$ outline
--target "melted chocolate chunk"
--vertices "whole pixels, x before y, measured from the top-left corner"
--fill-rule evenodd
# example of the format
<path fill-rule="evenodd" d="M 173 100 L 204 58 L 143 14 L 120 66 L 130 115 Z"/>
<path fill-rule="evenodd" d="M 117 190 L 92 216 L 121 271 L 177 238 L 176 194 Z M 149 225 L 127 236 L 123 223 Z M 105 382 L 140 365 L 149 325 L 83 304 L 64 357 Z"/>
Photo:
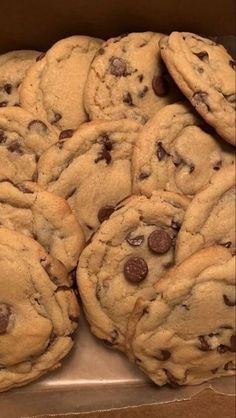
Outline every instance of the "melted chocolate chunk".
<path fill-rule="evenodd" d="M 108 205 L 99 209 L 98 214 L 97 216 L 100 223 L 102 223 L 109 218 L 114 211 L 115 211 L 115 207 L 113 206 Z"/>
<path fill-rule="evenodd" d="M 4 101 L 0 102 L 0 107 L 6 107 L 8 103 L 7 101 Z"/>
<path fill-rule="evenodd" d="M 7 138 L 4 131 L 0 130 L 0 144 L 2 144 L 6 142 Z"/>
<path fill-rule="evenodd" d="M 172 220 L 171 226 L 174 230 L 179 231 L 181 227 L 181 225 L 177 222 Z"/>
<path fill-rule="evenodd" d="M 208 51 L 202 51 L 198 53 L 194 53 L 195 57 L 196 56 L 202 61 L 208 62 L 209 56 L 207 52 Z"/>
<path fill-rule="evenodd" d="M 159 97 L 163 97 L 167 95 L 169 91 L 169 86 L 167 80 L 162 76 L 154 76 L 152 82 L 152 87 L 155 94 Z"/>
<path fill-rule="evenodd" d="M 137 257 L 131 257 L 125 262 L 124 267 L 124 275 L 127 280 L 132 283 L 138 283 L 144 280 L 146 277 L 148 273 L 148 267 L 146 262 L 143 258 Z"/>
<path fill-rule="evenodd" d="M 160 355 L 154 357 L 158 359 L 156 360 L 163 361 L 167 361 L 171 356 L 171 355 L 170 351 L 166 350 L 161 350 L 160 353 Z"/>
<path fill-rule="evenodd" d="M 229 362 L 225 364 L 224 369 L 225 370 L 236 370 L 236 366 L 234 365 L 233 361 L 229 361 Z"/>
<path fill-rule="evenodd" d="M 222 354 L 230 350 L 230 348 L 228 346 L 221 344 L 217 347 L 217 351 L 221 354 Z"/>
<path fill-rule="evenodd" d="M 73 136 L 74 130 L 72 129 L 69 129 L 62 131 L 59 136 L 59 140 L 62 140 L 67 138 L 71 138 Z"/>
<path fill-rule="evenodd" d="M 143 172 L 141 172 L 139 176 L 139 180 L 141 180 L 141 181 L 149 177 L 150 175 L 150 174 Z"/>
<path fill-rule="evenodd" d="M 228 306 L 232 307 L 236 305 L 236 299 L 232 300 L 230 298 L 229 299 L 227 295 L 223 294 L 224 303 Z"/>
<path fill-rule="evenodd" d="M 199 106 L 197 105 L 204 104 L 205 106 L 207 111 L 210 111 L 210 108 L 207 102 L 208 98 L 208 93 L 201 91 L 194 93 L 192 97 L 194 107 L 195 106 Z"/>
<path fill-rule="evenodd" d="M 0 304 L 0 335 L 6 333 L 8 327 L 11 314 L 11 311 L 9 306 L 5 304 L 1 303 Z"/>
<path fill-rule="evenodd" d="M 143 74 L 140 74 L 138 77 L 140 84 L 142 82 L 144 78 Z"/>
<path fill-rule="evenodd" d="M 146 94 L 148 91 L 148 86 L 144 86 L 143 90 L 138 93 L 138 97 L 141 98 L 143 98 Z"/>
<path fill-rule="evenodd" d="M 133 106 L 134 104 L 133 105 L 133 100 L 131 95 L 129 92 L 127 93 L 123 96 L 123 102 L 129 105 L 129 106 Z"/>
<path fill-rule="evenodd" d="M 21 192 L 29 194 L 33 194 L 35 192 L 33 191 L 28 188 L 23 184 L 19 184 L 14 187 L 17 187 Z"/>
<path fill-rule="evenodd" d="M 102 150 L 99 152 L 98 157 L 93 161 L 96 163 L 98 163 L 100 161 L 105 160 L 107 164 L 111 164 L 110 163 L 112 159 L 110 152 L 108 151 L 105 145 L 104 145 Z"/>
<path fill-rule="evenodd" d="M 198 338 L 200 342 L 200 346 L 198 348 L 202 351 L 210 351 L 211 348 L 210 347 L 207 341 L 204 336 L 199 336 Z"/>
<path fill-rule="evenodd" d="M 165 372 L 168 379 L 168 382 L 172 388 L 176 388 L 179 387 L 178 379 L 173 376 L 173 374 L 166 369 L 163 369 Z"/>
<path fill-rule="evenodd" d="M 127 243 L 132 246 L 141 246 L 143 244 L 144 240 L 144 235 L 140 235 L 133 237 L 132 238 L 130 234 L 126 237 L 126 239 Z"/>
<path fill-rule="evenodd" d="M 193 164 L 189 166 L 189 171 L 190 175 L 195 169 L 195 166 Z"/>
<path fill-rule="evenodd" d="M 229 64 L 232 68 L 234 70 L 236 70 L 236 61 L 235 60 L 231 60 L 230 59 Z"/>
<path fill-rule="evenodd" d="M 59 122 L 59 120 L 63 119 L 62 118 L 62 115 L 60 113 L 56 112 L 54 112 L 54 116 L 51 122 L 51 124 L 55 124 Z"/>
<path fill-rule="evenodd" d="M 232 244 L 233 243 L 229 241 L 220 245 L 224 246 L 226 248 L 230 248 Z"/>
<path fill-rule="evenodd" d="M 165 230 L 161 229 L 156 229 L 149 235 L 148 240 L 148 246 L 151 251 L 158 254 L 165 254 L 171 248 L 172 244 L 172 240 L 170 236 Z"/>
<path fill-rule="evenodd" d="M 218 161 L 213 167 L 213 168 L 215 171 L 219 171 L 222 166 L 222 161 Z"/>
<path fill-rule="evenodd" d="M 231 352 L 236 352 L 236 335 L 232 335 L 230 339 L 231 348 Z"/>
<path fill-rule="evenodd" d="M 22 151 L 20 143 L 15 140 L 16 141 L 13 141 L 9 144 L 7 148 L 10 152 L 14 153 L 14 152 L 20 155 L 24 154 L 23 153 L 23 149 Z"/>
<path fill-rule="evenodd" d="M 7 94 L 10 95 L 12 91 L 12 85 L 8 83 L 4 85 L 4 89 Z"/>
<path fill-rule="evenodd" d="M 97 55 L 104 55 L 105 51 L 105 49 L 103 48 L 99 48 L 96 54 Z"/>
<path fill-rule="evenodd" d="M 36 62 L 40 61 L 41 60 L 45 57 L 46 53 L 44 52 L 42 53 L 36 58 Z"/>
<path fill-rule="evenodd" d="M 43 134 L 47 133 L 48 129 L 46 125 L 43 121 L 39 120 L 33 120 L 28 124 L 28 128 L 31 132 L 31 130 L 35 130 L 36 132 L 43 133 Z"/>
<path fill-rule="evenodd" d="M 168 155 L 164 148 L 163 149 L 162 142 L 157 142 L 157 147 L 156 154 L 159 161 L 163 160 L 166 155 Z"/>
<path fill-rule="evenodd" d="M 126 71 L 127 67 L 126 63 L 122 58 L 118 57 L 112 57 L 110 60 L 110 73 L 115 76 L 118 77 L 125 76 L 127 75 Z"/>

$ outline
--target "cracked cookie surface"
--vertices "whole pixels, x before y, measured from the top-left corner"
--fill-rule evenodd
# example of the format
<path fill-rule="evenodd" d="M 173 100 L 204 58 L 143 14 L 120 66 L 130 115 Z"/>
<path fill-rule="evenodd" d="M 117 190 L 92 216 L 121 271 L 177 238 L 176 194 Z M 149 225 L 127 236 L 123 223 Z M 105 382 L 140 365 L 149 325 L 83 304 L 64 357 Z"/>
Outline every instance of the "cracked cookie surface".
<path fill-rule="evenodd" d="M 236 92 L 235 73 L 236 63 L 222 45 L 218 44 L 213 41 L 191 33 L 172 32 L 170 36 L 165 37 L 160 41 L 161 55 L 171 75 L 180 89 L 190 101 L 195 108 L 206 121 L 215 128 L 219 135 L 231 144 L 236 145 L 235 128 L 235 108 Z"/>
<path fill-rule="evenodd" d="M 112 38 L 105 42 L 98 51 L 91 65 L 88 76 L 85 88 L 85 106 L 91 120 L 92 119 L 114 119 L 131 118 L 141 123 L 145 123 L 158 110 L 167 104 L 175 101 L 179 97 L 178 93 L 161 60 L 160 54 L 159 41 L 163 35 L 158 33 L 148 32 L 142 33 L 133 33 L 115 38 Z"/>
<path fill-rule="evenodd" d="M 172 386 L 200 384 L 215 377 L 235 375 L 236 366 L 235 361 L 236 344 L 235 325 L 235 259 L 228 250 L 219 246 L 202 249 L 178 266 L 170 270 L 154 287 L 156 294 L 153 300 L 140 298 L 137 302 L 129 322 L 127 344 L 131 359 L 157 384 L 161 386 L 168 383 Z"/>
<path fill-rule="evenodd" d="M 70 129 L 76 129 L 79 125 L 87 120 L 87 116 L 84 108 L 83 101 L 84 86 L 86 81 L 89 67 L 92 60 L 102 41 L 98 39 L 84 36 L 73 36 L 68 38 L 61 40 L 54 44 L 40 60 L 34 64 L 28 72 L 21 86 L 20 95 L 20 103 L 22 107 L 34 113 L 37 117 L 45 119 L 49 123 L 61 130 Z"/>
<path fill-rule="evenodd" d="M 65 198 L 76 216 L 83 229 L 87 240 L 94 233 L 103 221 L 109 217 L 117 203 L 131 194 L 131 162 L 133 147 L 141 126 L 132 120 L 121 120 L 119 121 L 96 121 L 83 124 L 77 131 L 67 130 L 62 132 L 59 138 L 59 142 L 46 151 L 38 163 L 38 183 L 50 191 Z"/>
<path fill-rule="evenodd" d="M 144 196 L 132 197 L 125 202 L 118 206 L 108 221 L 103 224 L 93 238 L 91 243 L 85 249 L 81 255 L 79 266 L 77 270 L 77 280 L 84 309 L 92 331 L 96 336 L 104 340 L 110 346 L 124 350 L 127 323 L 137 298 L 141 296 L 148 297 L 154 294 L 152 286 L 174 263 L 175 255 L 175 240 L 184 217 L 189 201 L 186 197 L 175 193 L 161 192 L 155 194 L 149 199 Z"/>
<path fill-rule="evenodd" d="M 34 239 L 40 243 L 48 253 L 62 262 L 70 272 L 76 266 L 84 244 L 84 238 L 83 233 L 70 208 L 66 201 L 60 197 L 46 191 L 34 191 L 30 183 L 15 186 L 8 182 L 0 182 L 0 225 L 12 230 L 20 232 Z"/>
<path fill-rule="evenodd" d="M 76 299 L 71 289 L 71 284 L 66 270 L 60 262 L 48 255 L 42 247 L 35 241 L 17 232 L 0 227 L 0 356 L 0 391 L 23 385 L 36 379 L 47 372 L 60 366 L 60 361 L 70 350 L 73 344 L 72 335 L 77 326 L 79 309 Z"/>
<path fill-rule="evenodd" d="M 133 158 L 132 162 L 133 168 L 133 189 L 134 193 L 150 196 L 153 190 L 166 190 L 181 193 L 192 196 L 202 190 L 209 182 L 214 173 L 226 165 L 235 164 L 234 148 L 229 145 L 213 132 L 207 132 L 208 127 L 204 126 L 204 122 L 197 117 L 188 104 L 179 103 L 167 106 L 159 111 L 144 127 L 141 132 L 134 148 Z"/>
<path fill-rule="evenodd" d="M 198 250 L 202 248 L 217 244 L 227 247 L 234 255 L 235 251 L 235 228 L 236 222 L 235 215 L 235 178 L 236 174 L 234 165 L 224 167 L 212 177 L 208 186 L 194 197 L 186 212 L 184 221 L 178 236 L 176 248 L 176 263 L 181 262 Z"/>
<path fill-rule="evenodd" d="M 56 131 L 52 127 L 25 110 L 18 107 L 8 107 L 4 108 L 0 108 L 0 180 L 9 180 L 17 183 L 29 180 L 35 180 L 37 162 L 40 156 L 47 148 L 58 140 L 58 136 Z"/>
<path fill-rule="evenodd" d="M 35 61 L 40 54 L 40 52 L 31 50 L 21 50 L 17 51 L 13 51 L 0 55 L 0 107 L 13 106 L 19 106 L 19 89 L 27 71 L 30 67 Z"/>

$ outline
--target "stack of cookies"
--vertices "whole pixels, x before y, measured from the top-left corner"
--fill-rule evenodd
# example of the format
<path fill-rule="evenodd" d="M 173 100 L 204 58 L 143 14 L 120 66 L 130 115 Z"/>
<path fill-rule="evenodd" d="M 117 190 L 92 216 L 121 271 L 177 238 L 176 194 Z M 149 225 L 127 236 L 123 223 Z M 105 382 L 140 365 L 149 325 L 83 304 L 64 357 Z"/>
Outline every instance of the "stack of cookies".
<path fill-rule="evenodd" d="M 174 32 L 168 35 L 146 32 L 128 34 L 105 41 L 83 36 L 74 36 L 57 42 L 45 53 L 34 51 L 14 51 L 0 56 L 0 383 L 0 391 L 23 385 L 56 368 L 74 344 L 73 333 L 77 327 L 79 311 L 76 295 L 78 290 L 92 332 L 110 347 L 121 350 L 159 386 L 169 383 L 173 386 L 198 384 L 216 377 L 234 375 L 236 343 L 235 318 L 235 153 L 235 62 L 222 45 L 194 34 Z"/>

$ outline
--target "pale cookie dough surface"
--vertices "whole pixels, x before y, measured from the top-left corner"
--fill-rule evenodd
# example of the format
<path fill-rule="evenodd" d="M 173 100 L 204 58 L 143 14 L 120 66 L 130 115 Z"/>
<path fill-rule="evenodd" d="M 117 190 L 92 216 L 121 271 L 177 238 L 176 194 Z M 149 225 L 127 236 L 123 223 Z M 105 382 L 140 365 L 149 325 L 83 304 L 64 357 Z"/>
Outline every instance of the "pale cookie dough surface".
<path fill-rule="evenodd" d="M 0 108 L 0 181 L 5 180 L 9 180 L 17 183 L 28 180 L 36 181 L 36 170 L 37 162 L 42 152 L 58 140 L 58 134 L 52 127 L 25 110 L 18 107 L 8 107 L 4 108 Z"/>
<path fill-rule="evenodd" d="M 96 336 L 104 340 L 108 345 L 121 350 L 125 350 L 125 339 L 128 320 L 138 297 L 150 297 L 155 293 L 152 286 L 175 262 L 175 241 L 189 201 L 185 196 L 166 192 L 154 193 L 150 200 L 144 196 L 132 197 L 120 205 L 107 221 L 102 225 L 90 243 L 81 254 L 77 276 L 78 285 L 85 312 L 92 331 Z"/>
<path fill-rule="evenodd" d="M 38 183 L 50 191 L 63 197 L 67 200 L 83 229 L 87 239 L 93 234 L 104 220 L 108 218 L 117 203 L 131 194 L 131 161 L 134 144 L 141 126 L 134 121 L 122 120 L 118 121 L 95 121 L 83 125 L 75 132 L 68 130 L 61 133 L 59 142 L 46 151 L 38 163 Z"/>
<path fill-rule="evenodd" d="M 235 70 L 236 66 L 235 62 L 222 45 L 216 43 L 210 40 L 191 33 L 185 33 L 173 32 L 170 36 L 163 38 L 160 43 L 161 55 L 171 75 L 180 89 L 190 101 L 195 108 L 206 121 L 215 128 L 219 135 L 231 144 L 236 144 L 235 129 L 235 105 L 236 95 Z"/>
<path fill-rule="evenodd" d="M 91 120 L 92 119 L 114 119 L 131 118 L 141 123 L 146 123 L 149 118 L 158 110 L 167 104 L 174 102 L 178 97 L 177 90 L 170 78 L 161 60 L 159 44 L 162 34 L 150 32 L 133 33 L 115 38 L 112 38 L 105 42 L 98 51 L 91 65 L 85 89 L 85 106 Z"/>
<path fill-rule="evenodd" d="M 181 262 L 199 249 L 216 244 L 222 245 L 229 249 L 234 255 L 235 251 L 235 240 L 236 236 L 235 229 L 236 222 L 235 215 L 235 166 L 228 166 L 223 168 L 213 176 L 208 186 L 201 192 L 194 197 L 186 212 L 185 218 L 178 236 L 176 251 L 176 263 Z"/>
<path fill-rule="evenodd" d="M 42 191 L 34 192 L 30 184 L 15 186 L 8 182 L 0 182 L 0 225 L 12 230 L 18 231 L 38 241 L 48 253 L 62 262 L 69 271 L 76 266 L 84 244 L 84 235 L 69 206 L 66 201 L 62 198 L 46 191 Z"/>
<path fill-rule="evenodd" d="M 167 190 L 193 196 L 209 184 L 211 177 L 225 165 L 235 164 L 234 148 L 229 145 L 213 132 L 207 132 L 208 127 L 204 126 L 204 122 L 200 120 L 188 105 L 183 103 L 169 105 L 162 109 L 145 125 L 140 134 L 135 146 L 133 156 L 133 189 L 134 193 L 150 196 L 154 190 Z"/>
<path fill-rule="evenodd" d="M 72 335 L 77 326 L 79 308 L 75 297 L 70 287 L 70 282 L 67 272 L 62 264 L 47 254 L 43 248 L 35 241 L 17 232 L 0 227 L 0 391 L 2 391 L 31 382 L 47 372 L 60 366 L 60 361 L 70 350 L 73 344 Z"/>
<path fill-rule="evenodd" d="M 192 256 L 180 265 L 172 269 L 155 285 L 156 297 L 151 300 L 140 298 L 137 302 L 129 323 L 128 342 L 130 356 L 149 377 L 157 384 L 161 386 L 168 383 L 175 387 L 181 385 L 196 385 L 217 377 L 235 375 L 236 366 L 235 361 L 236 342 L 235 327 L 235 259 L 228 250 L 222 247 L 216 246 L 202 250 Z"/>
<path fill-rule="evenodd" d="M 36 51 L 30 50 L 19 50 L 17 51 L 13 51 L 0 55 L 0 107 L 13 106 L 19 106 L 19 89 L 27 71 L 30 67 L 35 61 L 40 54 L 41 53 Z"/>
<path fill-rule="evenodd" d="M 68 38 L 60 40 L 50 48 L 48 52 L 37 62 L 31 68 L 28 72 L 21 86 L 20 95 L 20 103 L 22 107 L 34 113 L 39 118 L 43 118 L 60 130 L 71 129 L 75 129 L 82 123 L 88 119 L 84 108 L 83 99 L 84 88 L 90 64 L 95 54 L 102 42 L 101 40 L 84 36 L 73 36 Z"/>

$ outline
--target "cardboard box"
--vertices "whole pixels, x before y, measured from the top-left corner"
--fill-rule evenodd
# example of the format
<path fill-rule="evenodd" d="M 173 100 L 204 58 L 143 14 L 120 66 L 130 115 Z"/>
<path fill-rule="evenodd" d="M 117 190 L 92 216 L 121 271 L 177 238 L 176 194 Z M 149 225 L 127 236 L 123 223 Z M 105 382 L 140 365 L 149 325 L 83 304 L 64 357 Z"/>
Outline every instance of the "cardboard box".
<path fill-rule="evenodd" d="M 120 354 L 107 350 L 90 334 L 83 320 L 77 338 L 76 348 L 64 363 L 62 369 L 27 387 L 0 394 L 0 418 L 11 418 L 51 414 L 64 414 L 141 405 L 148 404 L 156 404 L 156 406 L 126 409 L 105 412 L 104 417 L 155 417 L 164 418 L 168 416 L 206 418 L 213 416 L 222 418 L 233 417 L 235 400 L 232 396 L 220 395 L 210 391 L 202 392 L 209 384 L 196 387 L 181 388 L 175 391 L 168 388 L 159 389 L 152 384 Z M 227 36 L 235 34 L 235 0 L 199 0 L 195 2 L 187 0 L 85 0 L 9 0 L 1 3 L 0 10 L 0 53 L 15 49 L 32 49 L 45 50 L 59 39 L 75 34 L 84 34 L 106 38 L 126 32 L 150 30 L 167 33 L 173 30 L 184 30 L 212 36 L 220 35 Z M 232 380 L 225 379 L 213 385 L 215 391 L 233 394 Z M 91 415 L 91 418 L 103 416 L 97 413 Z M 199 393 L 192 401 L 186 400 Z"/>

